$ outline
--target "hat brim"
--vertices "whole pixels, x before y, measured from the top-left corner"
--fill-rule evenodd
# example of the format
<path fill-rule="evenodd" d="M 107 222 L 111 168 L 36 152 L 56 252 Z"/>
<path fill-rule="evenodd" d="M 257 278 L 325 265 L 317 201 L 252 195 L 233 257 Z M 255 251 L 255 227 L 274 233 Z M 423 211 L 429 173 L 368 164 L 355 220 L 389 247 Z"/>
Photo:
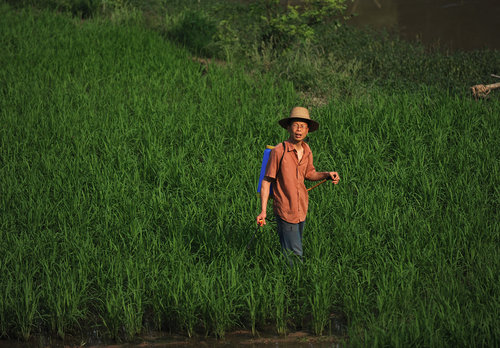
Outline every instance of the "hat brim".
<path fill-rule="evenodd" d="M 294 121 L 300 121 L 305 122 L 307 123 L 309 128 L 309 132 L 313 132 L 319 129 L 319 123 L 313 120 L 307 118 L 293 117 L 287 117 L 277 122 L 284 128 L 287 129 L 289 124 Z"/>

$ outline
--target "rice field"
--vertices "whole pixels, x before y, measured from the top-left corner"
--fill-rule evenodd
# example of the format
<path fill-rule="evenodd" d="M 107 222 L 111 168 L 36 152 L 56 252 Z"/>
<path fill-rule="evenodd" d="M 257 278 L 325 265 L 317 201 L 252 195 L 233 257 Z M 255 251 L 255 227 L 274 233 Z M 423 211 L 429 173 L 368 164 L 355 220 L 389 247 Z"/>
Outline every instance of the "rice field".
<path fill-rule="evenodd" d="M 309 136 L 317 170 L 337 170 L 342 178 L 340 185 L 324 184 L 310 192 L 310 204 L 304 239 L 304 263 L 292 269 L 286 268 L 272 224 L 262 228 L 248 250 L 246 246 L 256 228 L 255 217 L 260 211 L 256 188 L 264 146 L 283 141 L 287 133 L 276 124 L 295 105 L 302 104 L 292 84 L 270 74 L 249 74 L 236 66 L 210 65 L 207 72 L 182 49 L 166 41 L 158 34 L 135 25 L 119 25 L 97 20 L 83 21 L 44 11 L 15 10 L 0 4 L 0 302 L 0 337 L 26 339 L 36 335 L 96 335 L 106 339 L 129 340 L 149 330 L 220 337 L 243 326 L 256 334 L 270 328 L 281 335 L 299 329 L 319 335 L 337 334 L 351 346 L 496 346 L 500 341 L 500 222 L 500 101 L 498 93 L 479 101 L 428 85 L 412 92 L 379 89 L 358 98 L 335 99 L 325 106 L 311 108 L 312 116 L 320 122 L 322 128 Z M 336 329 L 338 316 L 345 318 L 345 330 Z"/>

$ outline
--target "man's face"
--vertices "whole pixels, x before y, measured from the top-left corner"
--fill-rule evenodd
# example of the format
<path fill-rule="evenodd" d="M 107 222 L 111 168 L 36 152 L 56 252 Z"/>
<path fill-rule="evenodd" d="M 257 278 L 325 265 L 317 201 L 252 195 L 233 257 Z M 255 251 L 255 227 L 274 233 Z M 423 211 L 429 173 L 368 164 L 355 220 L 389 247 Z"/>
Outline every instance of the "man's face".
<path fill-rule="evenodd" d="M 288 131 L 291 137 L 294 141 L 303 141 L 307 135 L 309 130 L 307 122 L 295 121 L 288 126 Z"/>

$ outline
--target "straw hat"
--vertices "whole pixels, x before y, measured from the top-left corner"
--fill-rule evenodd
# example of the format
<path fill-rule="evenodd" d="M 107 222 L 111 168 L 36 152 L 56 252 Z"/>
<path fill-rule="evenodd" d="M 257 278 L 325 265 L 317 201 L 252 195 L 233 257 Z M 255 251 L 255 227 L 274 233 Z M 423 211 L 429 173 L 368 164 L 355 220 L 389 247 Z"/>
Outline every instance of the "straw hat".
<path fill-rule="evenodd" d="M 308 123 L 309 132 L 315 132 L 319 127 L 319 123 L 315 121 L 310 118 L 308 109 L 303 107 L 294 107 L 291 111 L 290 116 L 281 120 L 278 122 L 283 128 L 287 129 L 289 124 L 294 121 L 302 121 Z"/>

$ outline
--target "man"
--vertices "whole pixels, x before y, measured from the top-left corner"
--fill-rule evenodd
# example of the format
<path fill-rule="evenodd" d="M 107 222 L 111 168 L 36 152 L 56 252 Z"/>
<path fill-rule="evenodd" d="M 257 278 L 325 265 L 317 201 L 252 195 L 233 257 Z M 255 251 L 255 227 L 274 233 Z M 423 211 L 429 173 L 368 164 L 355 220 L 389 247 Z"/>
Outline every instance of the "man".
<path fill-rule="evenodd" d="M 279 121 L 280 125 L 288 131 L 289 139 L 273 148 L 270 154 L 261 188 L 261 212 L 257 217 L 257 222 L 262 225 L 266 225 L 267 207 L 271 182 L 273 182 L 273 211 L 276 219 L 279 238 L 283 253 L 287 255 L 293 254 L 301 258 L 303 253 L 302 248 L 302 238 L 308 206 L 308 193 L 304 183 L 304 179 L 315 181 L 326 179 L 331 179 L 334 184 L 338 184 L 340 178 L 337 172 L 316 172 L 313 163 L 313 156 L 308 144 L 303 141 L 310 132 L 314 132 L 319 128 L 319 124 L 310 118 L 308 110 L 302 107 L 293 107 L 289 117 Z M 290 257 L 288 262 L 292 264 Z"/>

